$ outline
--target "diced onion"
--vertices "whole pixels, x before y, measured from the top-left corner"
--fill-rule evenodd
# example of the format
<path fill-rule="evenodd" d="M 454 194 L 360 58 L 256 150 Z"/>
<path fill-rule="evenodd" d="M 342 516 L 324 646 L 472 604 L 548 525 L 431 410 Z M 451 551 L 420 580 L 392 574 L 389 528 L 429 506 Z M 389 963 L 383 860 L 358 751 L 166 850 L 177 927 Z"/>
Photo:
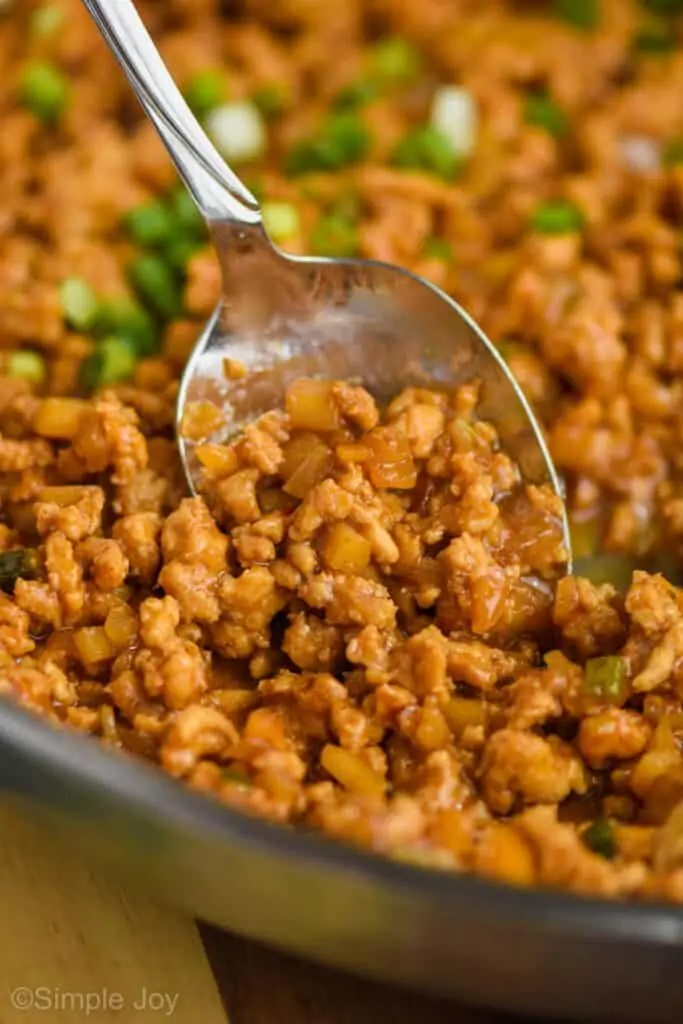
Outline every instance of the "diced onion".
<path fill-rule="evenodd" d="M 633 135 L 623 137 L 619 143 L 619 150 L 624 163 L 628 168 L 636 172 L 647 172 L 659 170 L 661 163 L 661 145 L 654 139 L 648 136 Z"/>
<path fill-rule="evenodd" d="M 267 141 L 265 124 L 261 115 L 254 103 L 247 101 L 238 101 L 224 104 L 211 111 L 206 120 L 206 129 L 220 153 L 228 159 L 237 162 L 244 162 L 256 159 L 263 154 Z"/>
<path fill-rule="evenodd" d="M 451 144 L 457 156 L 466 157 L 472 153 L 476 144 L 477 124 L 477 112 L 474 100 L 468 90 L 458 86 L 444 86 L 436 91 L 433 101 L 430 122 Z"/>

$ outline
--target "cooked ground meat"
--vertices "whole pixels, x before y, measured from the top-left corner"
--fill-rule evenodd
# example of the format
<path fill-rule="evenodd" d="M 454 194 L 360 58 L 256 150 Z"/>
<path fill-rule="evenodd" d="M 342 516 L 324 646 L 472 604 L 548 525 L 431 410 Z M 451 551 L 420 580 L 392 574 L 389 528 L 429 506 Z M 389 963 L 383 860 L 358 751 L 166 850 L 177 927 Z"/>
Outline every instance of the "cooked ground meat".
<path fill-rule="evenodd" d="M 350 382 L 299 381 L 286 401 L 227 445 L 206 443 L 206 409 L 187 415 L 205 473 L 203 497 L 188 498 L 171 430 L 179 375 L 221 287 L 216 261 L 166 155 L 78 0 L 5 4 L 0 19 L 0 65 L 4 71 L 0 264 L 0 690 L 31 710 L 157 763 L 178 779 L 236 807 L 433 867 L 607 896 L 683 900 L 683 593 L 660 574 L 679 578 L 683 553 L 683 276 L 679 224 L 683 203 L 683 71 L 677 6 L 613 0 L 577 5 L 540 0 L 351 0 L 331 6 L 306 0 L 142 0 L 140 6 L 188 100 L 219 136 L 226 102 L 255 128 L 239 169 L 266 201 L 264 218 L 276 241 L 292 252 L 366 256 L 407 265 L 453 294 L 488 330 L 535 406 L 565 483 L 580 576 L 564 577 L 557 500 L 543 488 L 525 487 L 489 425 L 476 418 L 477 390 L 407 390 L 381 411 L 367 392 Z"/>

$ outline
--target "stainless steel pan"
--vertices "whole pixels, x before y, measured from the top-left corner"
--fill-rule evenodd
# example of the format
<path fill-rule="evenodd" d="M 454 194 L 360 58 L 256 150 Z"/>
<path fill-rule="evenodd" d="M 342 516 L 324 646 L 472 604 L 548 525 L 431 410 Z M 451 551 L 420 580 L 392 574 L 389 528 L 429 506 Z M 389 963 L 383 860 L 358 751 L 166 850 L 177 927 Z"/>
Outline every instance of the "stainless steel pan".
<path fill-rule="evenodd" d="M 48 818 L 77 857 L 104 859 L 132 877 L 147 890 L 205 920 L 303 956 L 380 979 L 499 1009 L 557 1017 L 659 1020 L 680 1019 L 683 1008 L 683 910 L 661 905 L 610 903 L 545 892 L 518 890 L 470 878 L 398 864 L 310 835 L 247 817 L 185 788 L 156 769 L 129 756 L 102 748 L 92 739 L 57 728 L 11 704 L 0 705 L 0 784 L 32 814 Z"/>

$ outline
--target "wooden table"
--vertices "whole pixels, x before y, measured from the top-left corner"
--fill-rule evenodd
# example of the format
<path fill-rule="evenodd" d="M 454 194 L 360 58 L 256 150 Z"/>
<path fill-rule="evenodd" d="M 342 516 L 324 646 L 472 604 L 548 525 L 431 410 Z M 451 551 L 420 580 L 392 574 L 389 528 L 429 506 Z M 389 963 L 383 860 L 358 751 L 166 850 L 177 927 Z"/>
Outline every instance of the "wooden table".
<path fill-rule="evenodd" d="M 213 929 L 207 928 L 124 887 L 91 865 L 54 852 L 49 832 L 0 802 L 0 1024 L 59 1024 L 71 1022 L 135 1024 L 166 1019 L 178 1024 L 328 1024 L 498 1024 L 503 1018 L 395 991 L 284 957 Z"/>

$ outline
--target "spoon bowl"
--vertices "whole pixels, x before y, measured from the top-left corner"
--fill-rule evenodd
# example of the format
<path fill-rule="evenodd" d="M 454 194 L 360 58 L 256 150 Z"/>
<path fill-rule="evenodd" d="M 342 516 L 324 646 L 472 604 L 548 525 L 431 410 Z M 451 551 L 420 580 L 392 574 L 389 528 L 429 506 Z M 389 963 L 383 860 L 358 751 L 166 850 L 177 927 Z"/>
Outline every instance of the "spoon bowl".
<path fill-rule="evenodd" d="M 518 463 L 526 483 L 548 483 L 561 495 L 560 484 L 536 419 L 507 366 L 480 328 L 456 303 L 433 285 L 398 267 L 367 261 L 292 257 L 279 250 L 267 236 L 256 199 L 223 160 L 191 112 L 160 57 L 131 0 L 83 0 L 125 72 L 210 229 L 222 271 L 222 299 L 191 354 L 179 390 L 176 421 L 179 450 L 190 490 L 197 492 L 200 469 L 194 450 L 197 437 L 185 429 L 188 411 L 194 403 L 211 403 L 217 408 L 209 435 L 200 440 L 223 441 L 264 412 L 282 406 L 286 388 L 297 377 L 314 375 L 363 383 L 381 403 L 409 385 L 451 387 L 476 380 L 481 387 L 478 414 L 496 427 L 503 447 Z M 563 522 L 565 546 L 571 551 L 567 523 Z"/>
<path fill-rule="evenodd" d="M 223 298 L 197 342 L 183 374 L 177 404 L 177 432 L 179 449 L 190 487 L 196 492 L 201 481 L 201 468 L 194 453 L 196 442 L 184 436 L 183 421 L 187 409 L 197 402 L 211 402 L 221 411 L 222 423 L 206 441 L 222 442 L 266 411 L 283 406 L 285 391 L 295 378 L 305 376 L 345 380 L 364 385 L 382 404 L 408 386 L 451 388 L 474 379 L 481 383 L 479 415 L 497 426 L 503 448 L 519 463 L 524 479 L 532 483 L 550 482 L 558 492 L 560 486 L 534 415 L 500 355 L 473 320 L 450 298 L 425 280 L 397 267 L 372 261 L 321 259 L 288 256 L 274 247 L 260 227 L 244 228 L 224 224 L 213 229 L 224 272 Z"/>

